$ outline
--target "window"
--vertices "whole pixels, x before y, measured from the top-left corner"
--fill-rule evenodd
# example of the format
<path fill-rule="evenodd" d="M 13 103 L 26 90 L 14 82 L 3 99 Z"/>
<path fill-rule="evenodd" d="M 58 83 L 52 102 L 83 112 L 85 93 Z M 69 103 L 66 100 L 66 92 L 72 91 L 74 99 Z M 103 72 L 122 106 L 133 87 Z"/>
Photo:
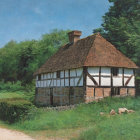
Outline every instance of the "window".
<path fill-rule="evenodd" d="M 118 68 L 112 68 L 112 72 L 113 76 L 117 76 L 118 74 Z"/>
<path fill-rule="evenodd" d="M 38 75 L 38 80 L 41 80 L 41 74 Z"/>
<path fill-rule="evenodd" d="M 60 78 L 60 71 L 57 71 L 57 76 L 56 74 L 57 78 Z"/>

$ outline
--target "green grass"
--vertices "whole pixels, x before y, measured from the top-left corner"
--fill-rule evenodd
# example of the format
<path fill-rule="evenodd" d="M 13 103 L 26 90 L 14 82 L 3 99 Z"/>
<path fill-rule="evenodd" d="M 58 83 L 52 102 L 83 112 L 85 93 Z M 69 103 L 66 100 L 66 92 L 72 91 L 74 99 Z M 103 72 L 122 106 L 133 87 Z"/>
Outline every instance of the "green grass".
<path fill-rule="evenodd" d="M 75 140 L 131 140 L 139 140 L 140 138 L 140 97 L 136 98 L 126 97 L 124 98 L 107 98 L 99 102 L 95 102 L 88 104 L 81 104 L 76 107 L 76 108 L 68 110 L 62 111 L 51 110 L 46 108 L 34 108 L 29 114 L 26 118 L 26 120 L 17 122 L 9 126 L 11 127 L 11 128 L 28 132 L 35 132 L 35 135 L 36 134 L 42 131 L 46 133 L 51 133 L 53 137 L 56 131 L 57 132 L 62 132 L 63 130 L 63 134 L 67 134 L 69 130 L 74 130 L 73 131 L 73 132 L 71 131 L 71 136 L 75 131 L 80 129 L 80 134 L 78 137 L 79 131 L 75 136 L 74 134 Z M 109 115 L 110 110 L 114 108 L 117 113 L 119 107 L 126 107 L 126 108 L 135 110 L 135 113 L 118 115 L 112 116 Z M 100 116 L 100 112 L 104 112 L 104 115 Z"/>
<path fill-rule="evenodd" d="M 102 121 L 99 122 L 92 126 L 88 129 L 82 132 L 79 137 L 74 139 L 75 140 L 139 140 L 140 138 L 140 112 L 132 114 L 127 114 L 121 115 L 111 116 Z"/>
<path fill-rule="evenodd" d="M 118 108 L 123 107 L 127 107 L 125 108 L 136 110 L 134 111 L 139 112 L 140 110 L 140 98 L 132 98 L 128 97 L 126 98 L 109 98 L 101 101 L 97 103 L 86 104 L 82 104 L 75 108 L 70 110 L 62 111 L 51 110 L 47 110 L 44 108 L 37 109 L 37 108 L 33 110 L 32 111 L 28 117 L 28 119 L 23 122 L 19 122 L 13 125 L 16 126 L 18 128 L 27 130 L 40 130 L 53 129 L 51 130 L 60 129 L 70 128 L 81 127 L 86 127 L 90 125 L 96 125 L 98 121 L 99 124 L 102 121 L 106 121 L 108 118 L 108 116 L 100 116 L 100 112 L 104 112 L 107 114 L 109 114 L 110 110 L 113 109 L 118 110 Z M 115 116 L 118 117 L 120 116 Z"/>
<path fill-rule="evenodd" d="M 26 98 L 26 97 L 23 92 L 18 91 L 20 92 L 11 92 L 3 91 L 1 92 L 0 93 L 0 99 L 6 99 L 19 98 L 23 99 Z"/>
<path fill-rule="evenodd" d="M 32 102 L 34 99 L 34 93 L 33 92 L 19 91 L 14 91 L 16 92 L 12 91 L 0 90 L 0 99 L 23 99 L 28 100 Z"/>

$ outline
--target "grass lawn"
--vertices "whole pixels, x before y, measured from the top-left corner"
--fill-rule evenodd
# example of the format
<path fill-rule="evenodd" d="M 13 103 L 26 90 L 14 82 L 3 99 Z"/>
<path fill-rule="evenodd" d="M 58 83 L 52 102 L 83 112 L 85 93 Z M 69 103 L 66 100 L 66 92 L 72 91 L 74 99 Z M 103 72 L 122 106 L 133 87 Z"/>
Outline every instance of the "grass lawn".
<path fill-rule="evenodd" d="M 6 125 L 8 127 L 19 130 L 23 131 L 40 140 L 42 140 L 46 138 L 47 137 L 64 139 L 65 140 L 69 139 L 76 140 L 140 140 L 140 97 L 136 98 L 124 97 L 126 98 L 107 98 L 99 102 L 95 102 L 88 104 L 81 104 L 76 107 L 76 108 L 63 111 L 58 111 L 45 108 L 34 108 L 29 114 L 26 119 L 23 120 L 10 125 Z M 117 113 L 119 107 L 126 107 L 126 108 L 135 110 L 135 113 L 110 116 L 109 113 L 111 109 L 115 109 Z M 104 115 L 100 115 L 100 112 L 104 112 Z M 4 122 L 3 125 L 5 125 L 6 124 Z"/>

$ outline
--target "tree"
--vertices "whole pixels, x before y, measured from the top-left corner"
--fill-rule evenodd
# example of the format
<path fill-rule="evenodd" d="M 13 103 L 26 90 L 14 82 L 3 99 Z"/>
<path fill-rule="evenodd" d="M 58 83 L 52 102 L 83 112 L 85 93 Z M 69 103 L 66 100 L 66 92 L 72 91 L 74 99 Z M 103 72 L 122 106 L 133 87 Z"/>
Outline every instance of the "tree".
<path fill-rule="evenodd" d="M 33 73 L 51 56 L 56 52 L 58 48 L 68 42 L 68 39 L 67 34 L 69 31 L 70 30 L 65 31 L 61 30 L 56 30 L 56 29 L 51 32 L 47 34 L 44 34 L 40 40 L 22 41 L 24 42 L 16 43 L 15 41 L 11 41 L 4 46 L 4 47 L 0 49 L 0 80 L 4 80 L 4 82 L 12 81 L 18 81 L 18 80 L 22 82 L 22 85 L 25 85 L 31 83 L 33 79 Z"/>
<path fill-rule="evenodd" d="M 109 0 L 109 2 L 113 3 L 113 7 L 112 5 L 109 10 L 103 17 L 104 21 L 101 28 L 100 29 L 95 29 L 94 32 L 95 32 L 98 30 L 102 35 L 106 37 L 106 39 L 116 46 L 117 48 L 134 61 L 138 64 L 140 64 L 139 53 L 140 55 L 140 47 L 139 43 L 140 39 L 140 13 L 140 4 L 139 0 Z"/>

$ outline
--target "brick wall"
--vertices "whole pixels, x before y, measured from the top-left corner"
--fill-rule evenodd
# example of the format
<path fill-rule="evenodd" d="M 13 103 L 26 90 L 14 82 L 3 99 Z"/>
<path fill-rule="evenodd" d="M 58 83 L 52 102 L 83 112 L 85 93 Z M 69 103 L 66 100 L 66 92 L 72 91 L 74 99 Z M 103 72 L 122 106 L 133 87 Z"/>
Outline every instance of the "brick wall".
<path fill-rule="evenodd" d="M 127 88 L 120 88 L 120 96 L 126 96 L 127 94 Z"/>
<path fill-rule="evenodd" d="M 91 101 L 97 100 L 102 98 L 111 96 L 111 88 L 105 88 L 91 87 L 86 87 L 86 99 L 85 97 L 86 101 L 84 102 L 88 102 L 86 103 L 91 102 L 93 102 Z M 118 96 L 125 96 L 130 95 L 131 96 L 135 96 L 135 88 L 120 88 L 120 95 L 115 95 Z"/>
<path fill-rule="evenodd" d="M 128 88 L 128 95 L 133 96 L 135 96 L 135 88 Z"/>

